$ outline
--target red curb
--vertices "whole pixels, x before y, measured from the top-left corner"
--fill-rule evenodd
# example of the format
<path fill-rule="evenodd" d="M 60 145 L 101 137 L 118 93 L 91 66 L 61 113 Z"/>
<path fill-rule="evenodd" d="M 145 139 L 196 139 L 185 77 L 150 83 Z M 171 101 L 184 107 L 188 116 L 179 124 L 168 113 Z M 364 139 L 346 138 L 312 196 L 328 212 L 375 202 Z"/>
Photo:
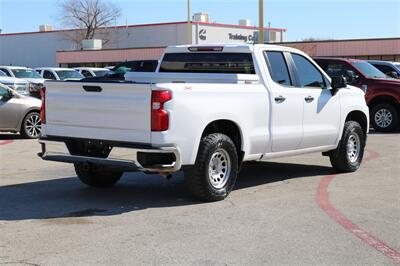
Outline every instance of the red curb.
<path fill-rule="evenodd" d="M 0 141 L 0 146 L 3 145 L 5 145 L 13 143 L 13 140 L 3 140 L 5 141 Z"/>
<path fill-rule="evenodd" d="M 323 177 L 318 187 L 317 193 L 315 198 L 316 202 L 319 206 L 328 216 L 346 229 L 365 243 L 382 253 L 396 262 L 400 264 L 400 252 L 392 248 L 383 242 L 366 231 L 362 229 L 355 224 L 342 213 L 332 205 L 330 201 L 328 189 L 329 185 L 336 176 L 337 175 L 330 175 Z M 368 151 L 369 155 L 368 157 L 364 159 L 364 163 L 378 158 L 379 154 L 374 151 Z"/>

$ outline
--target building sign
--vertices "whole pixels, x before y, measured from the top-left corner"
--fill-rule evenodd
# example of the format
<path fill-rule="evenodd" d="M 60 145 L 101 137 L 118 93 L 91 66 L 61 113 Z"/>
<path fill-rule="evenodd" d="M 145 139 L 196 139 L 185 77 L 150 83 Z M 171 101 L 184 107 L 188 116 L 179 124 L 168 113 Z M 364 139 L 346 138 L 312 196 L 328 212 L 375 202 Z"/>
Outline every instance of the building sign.
<path fill-rule="evenodd" d="M 237 40 L 247 42 L 254 42 L 255 40 L 255 39 L 254 35 L 249 35 L 237 34 L 229 33 L 228 36 L 229 36 L 229 40 Z"/>

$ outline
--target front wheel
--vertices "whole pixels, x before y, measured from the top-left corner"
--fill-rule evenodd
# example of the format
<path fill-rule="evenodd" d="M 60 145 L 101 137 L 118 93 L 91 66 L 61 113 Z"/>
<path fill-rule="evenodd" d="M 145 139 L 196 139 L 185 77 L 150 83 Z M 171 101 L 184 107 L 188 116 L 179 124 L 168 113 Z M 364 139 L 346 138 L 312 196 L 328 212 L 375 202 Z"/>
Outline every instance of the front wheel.
<path fill-rule="evenodd" d="M 94 187 L 101 187 L 99 188 L 111 187 L 117 183 L 121 178 L 123 173 L 119 171 L 114 170 L 101 166 L 91 164 L 75 163 L 74 165 L 76 173 L 81 182 L 89 186 Z"/>
<path fill-rule="evenodd" d="M 392 132 L 397 129 L 398 123 L 398 113 L 396 109 L 393 105 L 385 103 L 382 103 L 377 105 L 372 108 L 370 118 L 371 116 L 371 122 L 373 127 L 376 131 L 383 132 Z"/>
<path fill-rule="evenodd" d="M 341 172 L 354 172 L 359 169 L 363 158 L 365 145 L 365 137 L 364 133 L 360 124 L 354 121 L 349 121 L 345 123 L 345 124 L 341 141 L 339 143 L 337 149 L 331 152 L 330 159 L 333 168 Z"/>
<path fill-rule="evenodd" d="M 209 135 L 203 138 L 201 142 L 195 164 L 192 168 L 185 171 L 185 182 L 188 189 L 195 197 L 201 200 L 210 202 L 222 200 L 226 198 L 232 190 L 236 182 L 238 171 L 238 157 L 235 145 L 229 137 L 223 134 L 218 133 Z"/>

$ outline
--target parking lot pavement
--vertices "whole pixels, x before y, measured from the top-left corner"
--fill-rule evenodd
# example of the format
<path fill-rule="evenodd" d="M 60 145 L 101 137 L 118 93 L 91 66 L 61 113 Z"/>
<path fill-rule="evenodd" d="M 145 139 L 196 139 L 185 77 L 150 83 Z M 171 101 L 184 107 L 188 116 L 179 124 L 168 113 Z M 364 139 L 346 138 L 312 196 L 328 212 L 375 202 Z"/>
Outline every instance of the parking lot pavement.
<path fill-rule="evenodd" d="M 41 161 L 36 155 L 40 147 L 36 141 L 17 139 L 6 141 L 14 136 L 0 135 L 0 264 L 69 265 L 111 264 L 115 265 L 150 264 L 216 265 L 305 264 L 321 265 L 332 264 L 376 264 L 395 265 L 400 249 L 400 134 L 370 134 L 368 142 L 367 161 L 357 173 L 333 175 L 328 159 L 317 154 L 301 156 L 245 166 L 239 177 L 236 189 L 227 200 L 215 203 L 202 203 L 192 200 L 184 190 L 182 174 L 176 174 L 172 180 L 168 181 L 157 175 L 127 174 L 117 186 L 111 189 L 94 189 L 86 187 L 79 182 L 71 166 Z"/>

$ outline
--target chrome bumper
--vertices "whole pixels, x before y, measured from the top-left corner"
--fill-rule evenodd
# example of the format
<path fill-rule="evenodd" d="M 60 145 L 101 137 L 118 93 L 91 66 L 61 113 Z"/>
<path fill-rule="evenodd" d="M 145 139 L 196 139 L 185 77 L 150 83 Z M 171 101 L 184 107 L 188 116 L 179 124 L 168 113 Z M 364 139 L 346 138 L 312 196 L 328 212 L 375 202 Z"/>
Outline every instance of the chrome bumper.
<path fill-rule="evenodd" d="M 47 161 L 51 161 L 69 163 L 85 163 L 102 165 L 119 168 L 125 171 L 135 171 L 159 173 L 171 173 L 179 171 L 181 168 L 181 159 L 179 149 L 175 147 L 143 148 L 128 147 L 130 148 L 114 146 L 107 158 L 103 158 L 86 156 L 71 155 L 64 141 L 52 140 L 40 139 L 39 142 L 42 147 L 42 152 L 38 153 L 38 156 Z M 138 152 L 142 153 L 159 154 L 174 154 L 176 161 L 169 165 L 159 164 L 143 167 L 138 160 Z"/>

